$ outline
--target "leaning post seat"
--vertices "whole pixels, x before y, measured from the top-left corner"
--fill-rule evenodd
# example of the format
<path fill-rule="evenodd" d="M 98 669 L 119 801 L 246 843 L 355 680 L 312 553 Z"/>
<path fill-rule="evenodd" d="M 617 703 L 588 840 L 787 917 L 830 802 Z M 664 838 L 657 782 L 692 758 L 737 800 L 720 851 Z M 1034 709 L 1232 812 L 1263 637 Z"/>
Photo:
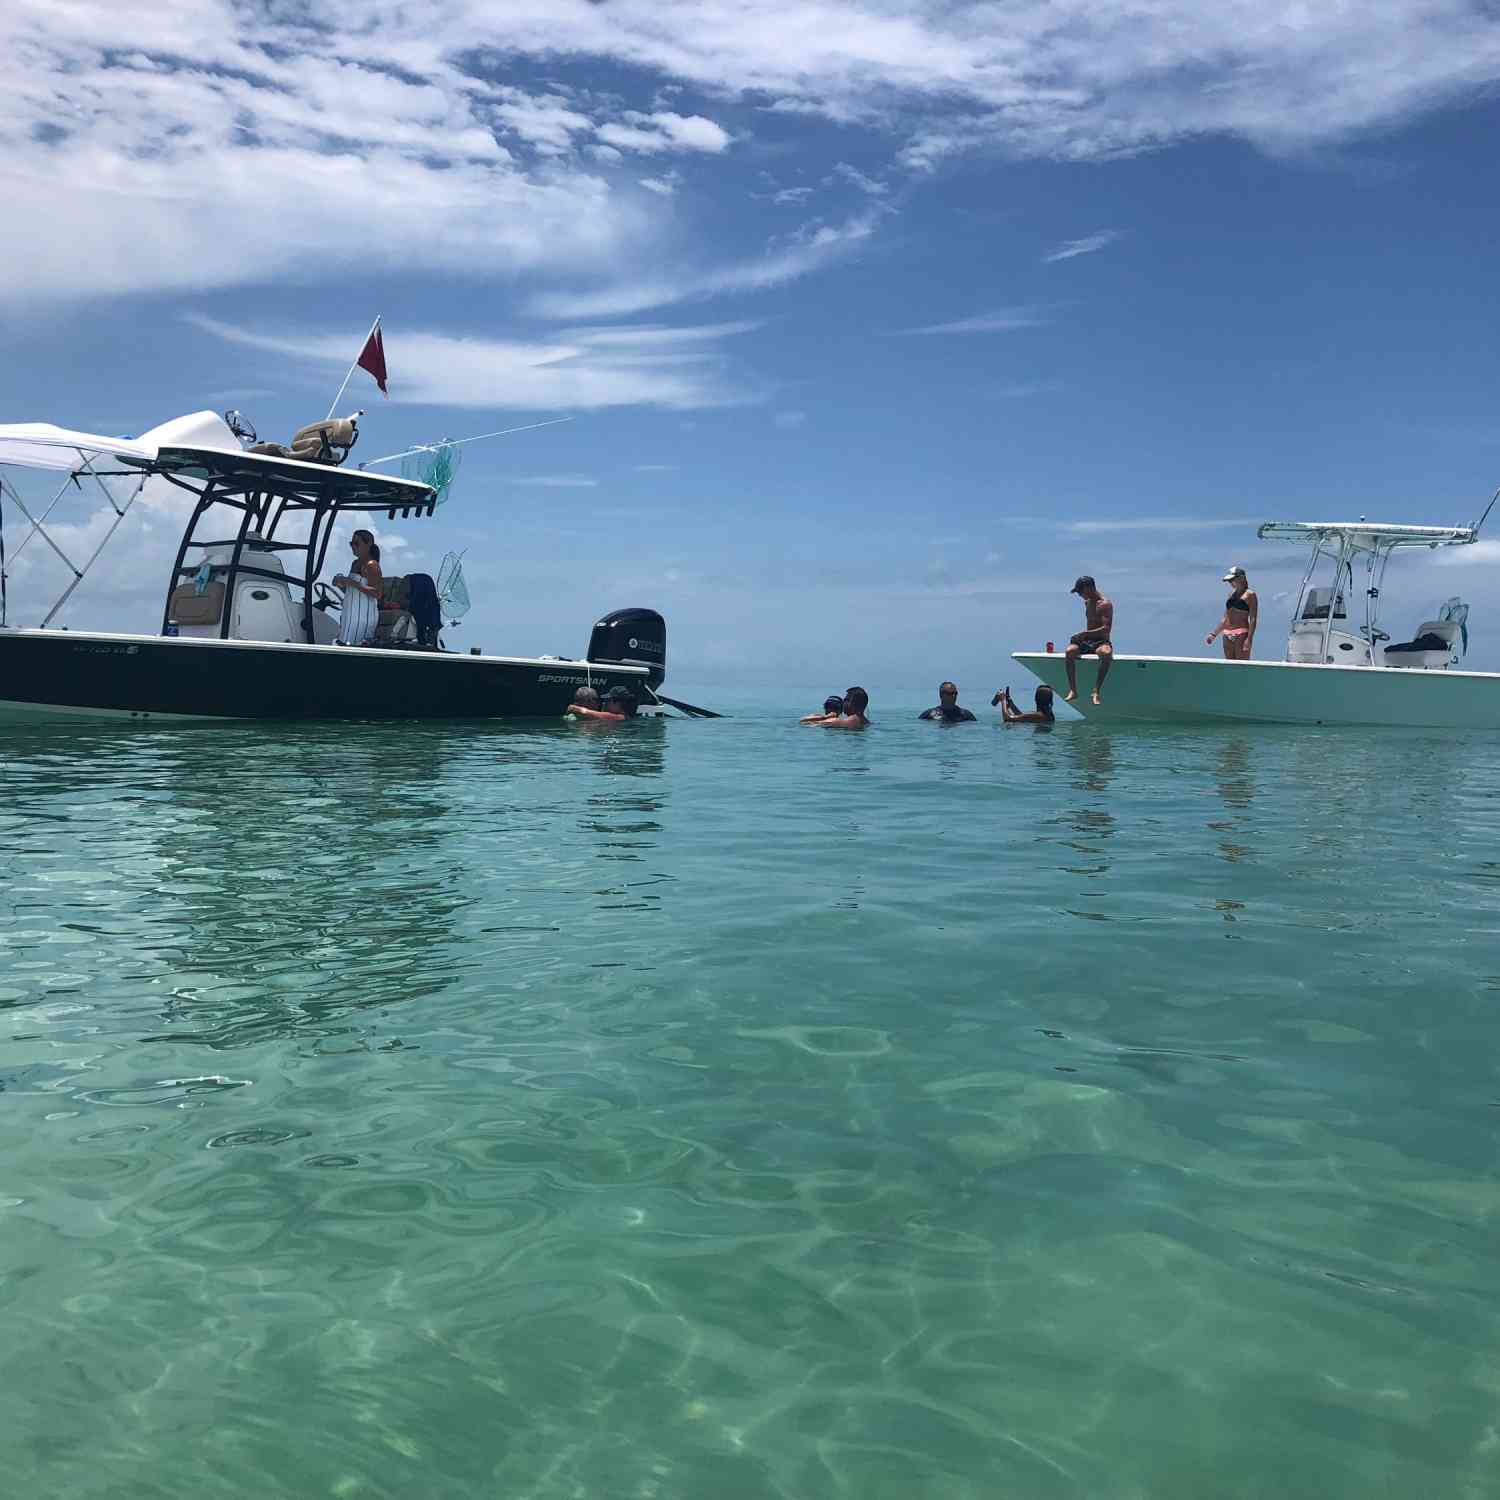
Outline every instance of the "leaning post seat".
<path fill-rule="evenodd" d="M 224 582 L 215 580 L 199 586 L 191 579 L 174 588 L 171 594 L 168 619 L 170 624 L 177 626 L 218 626 L 222 618 L 226 593 Z"/>
<path fill-rule="evenodd" d="M 1446 669 L 1454 658 L 1460 639 L 1460 625 L 1452 620 L 1424 621 L 1410 641 L 1387 645 L 1383 653 L 1385 665 L 1392 667 L 1432 670 Z"/>
<path fill-rule="evenodd" d="M 376 639 L 380 644 L 390 644 L 407 639 L 413 630 L 413 619 L 410 610 L 411 587 L 409 578 L 399 576 L 382 576 Z"/>
<path fill-rule="evenodd" d="M 336 418 L 310 424 L 297 430 L 290 444 L 257 443 L 248 450 L 252 453 L 338 467 L 345 461 L 358 438 L 357 422 L 351 418 Z"/>

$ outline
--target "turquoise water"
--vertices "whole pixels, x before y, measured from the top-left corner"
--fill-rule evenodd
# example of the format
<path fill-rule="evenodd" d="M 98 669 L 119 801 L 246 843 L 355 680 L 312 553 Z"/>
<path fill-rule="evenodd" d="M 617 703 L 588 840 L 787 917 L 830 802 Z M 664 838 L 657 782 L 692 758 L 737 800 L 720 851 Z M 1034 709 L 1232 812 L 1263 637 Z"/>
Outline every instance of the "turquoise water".
<path fill-rule="evenodd" d="M 1494 741 L 1427 734 L 918 725 L 876 702 L 874 731 L 844 737 L 753 710 L 731 721 L 572 727 L 197 728 L 6 732 L 0 835 L 0 1457 L 8 1494 L 41 1496 L 808 1497 L 1472 1497 L 1500 1495 L 1500 749 Z"/>

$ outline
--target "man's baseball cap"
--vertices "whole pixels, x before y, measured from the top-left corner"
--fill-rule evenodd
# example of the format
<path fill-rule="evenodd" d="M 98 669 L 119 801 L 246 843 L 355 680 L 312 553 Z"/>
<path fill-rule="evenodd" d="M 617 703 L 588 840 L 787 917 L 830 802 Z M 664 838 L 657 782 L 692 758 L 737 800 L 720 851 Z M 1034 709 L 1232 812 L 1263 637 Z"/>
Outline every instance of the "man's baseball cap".
<path fill-rule="evenodd" d="M 1070 591 L 1075 594 L 1081 594 L 1087 590 L 1096 590 L 1095 579 L 1089 575 L 1081 575 L 1076 580 Z"/>

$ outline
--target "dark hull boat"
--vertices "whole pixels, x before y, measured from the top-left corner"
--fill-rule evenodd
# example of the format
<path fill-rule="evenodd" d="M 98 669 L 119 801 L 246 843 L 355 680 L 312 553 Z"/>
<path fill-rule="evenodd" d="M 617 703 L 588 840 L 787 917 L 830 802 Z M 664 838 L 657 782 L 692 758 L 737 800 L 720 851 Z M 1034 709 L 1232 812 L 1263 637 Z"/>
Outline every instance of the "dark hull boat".
<path fill-rule="evenodd" d="M 580 686 L 628 686 L 639 701 L 651 705 L 654 672 L 620 663 L 495 657 L 442 652 L 158 637 L 59 630 L 0 630 L 0 720 L 67 717 L 323 719 L 559 717 Z"/>
<path fill-rule="evenodd" d="M 198 413 L 128 442 L 38 426 L 0 428 L 0 461 L 67 471 L 69 481 L 98 480 L 120 520 L 147 485 L 168 485 L 196 497 L 170 579 L 158 636 L 47 628 L 86 570 L 68 564 L 75 578 L 40 629 L 0 628 L 0 720 L 72 717 L 155 719 L 439 719 L 560 716 L 580 686 L 627 688 L 649 710 L 665 675 L 665 623 L 652 609 L 621 609 L 597 621 L 584 659 L 495 656 L 443 650 L 438 625 L 418 629 L 405 609 L 382 610 L 376 645 L 335 645 L 337 596 L 318 580 L 337 519 L 349 512 L 407 520 L 432 516 L 440 497 L 428 485 L 354 469 L 245 450 L 229 427 L 213 413 Z M 122 505 L 106 480 L 126 480 L 135 490 Z M 32 528 L 62 552 L 35 519 Z M 32 519 L 13 488 L 9 497 Z"/>

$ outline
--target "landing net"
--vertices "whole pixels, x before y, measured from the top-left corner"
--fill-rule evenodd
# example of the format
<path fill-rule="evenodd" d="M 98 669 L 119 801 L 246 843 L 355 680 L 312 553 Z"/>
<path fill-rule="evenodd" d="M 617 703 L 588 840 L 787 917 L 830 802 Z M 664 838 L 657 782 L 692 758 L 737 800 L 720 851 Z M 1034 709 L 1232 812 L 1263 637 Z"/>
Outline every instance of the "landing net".
<path fill-rule="evenodd" d="M 462 454 L 458 446 L 452 443 L 444 443 L 405 457 L 401 463 L 401 473 L 403 478 L 430 486 L 434 491 L 437 505 L 443 503 L 461 464 Z"/>

